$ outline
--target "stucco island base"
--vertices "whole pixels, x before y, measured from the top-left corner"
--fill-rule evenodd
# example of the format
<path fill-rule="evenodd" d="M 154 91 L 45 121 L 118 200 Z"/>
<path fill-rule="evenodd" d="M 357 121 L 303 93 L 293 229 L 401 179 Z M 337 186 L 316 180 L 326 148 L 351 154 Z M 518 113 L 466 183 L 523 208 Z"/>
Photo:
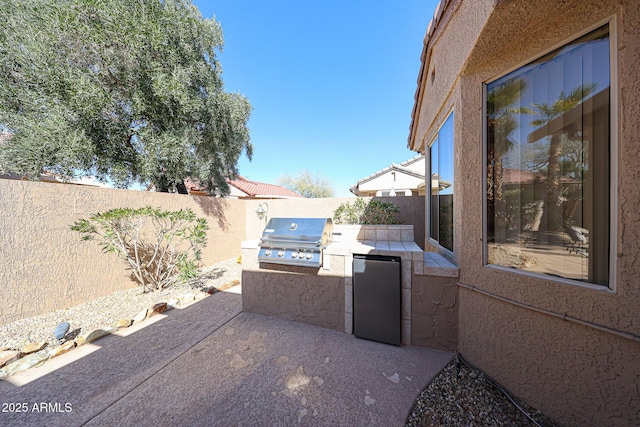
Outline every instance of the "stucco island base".
<path fill-rule="evenodd" d="M 336 271 L 301 267 L 285 266 L 274 264 L 262 263 L 259 269 L 242 269 L 242 306 L 244 311 L 273 316 L 285 319 L 323 327 L 344 332 L 344 277 L 337 275 Z"/>
<path fill-rule="evenodd" d="M 262 263 L 257 262 L 258 241 L 247 241 L 243 243 L 242 301 L 244 311 L 267 315 L 323 327 L 349 334 L 353 333 L 353 296 L 352 273 L 353 254 L 369 254 L 401 256 L 402 326 L 402 345 L 416 345 L 446 351 L 455 351 L 457 343 L 457 285 L 458 269 L 436 253 L 424 253 L 414 242 L 390 241 L 360 241 L 335 242 L 325 249 L 323 267 L 312 268 Z"/>

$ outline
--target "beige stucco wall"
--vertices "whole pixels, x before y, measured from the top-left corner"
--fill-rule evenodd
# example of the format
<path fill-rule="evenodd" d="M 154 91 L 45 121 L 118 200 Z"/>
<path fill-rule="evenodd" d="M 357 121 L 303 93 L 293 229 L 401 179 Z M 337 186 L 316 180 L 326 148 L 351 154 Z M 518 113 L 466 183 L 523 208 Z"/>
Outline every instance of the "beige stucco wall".
<path fill-rule="evenodd" d="M 427 63 L 422 79 L 425 86 L 425 92 L 418 106 L 418 116 L 414 118 L 415 137 L 411 148 L 424 154 L 426 146 L 431 143 L 438 130 L 454 106 L 454 100 L 460 95 L 456 93 L 459 76 L 457 72 L 463 68 L 476 40 L 492 11 L 494 0 L 477 0 L 472 1 L 448 0 L 448 5 L 441 17 L 430 38 L 430 43 L 426 53 Z M 455 120 L 454 125 L 457 130 L 459 120 Z M 447 0 L 441 0 L 445 4 Z"/>
<path fill-rule="evenodd" d="M 507 390 L 565 426 L 639 426 L 640 366 L 638 343 L 618 336 L 521 308 L 462 289 L 459 297 L 460 321 L 459 350 L 463 356 L 497 380 Z"/>
<path fill-rule="evenodd" d="M 203 263 L 206 265 L 240 255 L 240 242 L 245 238 L 245 215 L 244 202 L 239 200 L 99 188 L 83 186 L 20 181 L 0 179 L 0 264 L 0 292 L 2 296 L 0 307 L 0 325 L 23 318 L 67 307 L 135 285 L 130 279 L 124 263 L 111 254 L 103 254 L 97 241 L 81 242 L 79 233 L 70 231 L 69 227 L 76 219 L 87 218 L 90 214 L 118 207 L 136 208 L 150 205 L 173 211 L 190 207 L 198 216 L 207 218 L 210 227 L 207 247 L 203 251 Z"/>
<path fill-rule="evenodd" d="M 413 274 L 411 284 L 411 345 L 421 346 L 444 351 L 453 352 L 457 351 L 458 337 L 458 322 L 459 310 L 457 286 L 457 278 L 420 275 Z"/>
<path fill-rule="evenodd" d="M 190 208 L 199 216 L 207 218 L 210 227 L 208 245 L 203 251 L 203 263 L 207 265 L 223 260 L 239 256 L 241 252 L 240 243 L 244 240 L 260 237 L 265 221 L 260 221 L 255 213 L 259 203 L 265 201 L 228 199 L 99 188 L 95 187 L 10 180 L 0 179 L 0 225 L 2 232 L 0 239 L 0 293 L 4 302 L 0 306 L 0 324 L 71 306 L 136 285 L 129 277 L 130 273 L 123 262 L 113 255 L 102 253 L 97 241 L 81 242 L 80 235 L 68 228 L 78 219 L 117 207 L 141 207 L 149 205 L 171 210 Z M 356 198 L 268 200 L 269 216 L 330 217 L 339 204 Z M 424 241 L 424 200 L 420 197 L 382 198 L 400 205 L 400 220 L 407 224 L 415 224 L 415 236 L 418 244 Z"/>
<path fill-rule="evenodd" d="M 456 169 L 455 258 L 460 270 L 460 283 L 492 295 L 460 288 L 459 351 L 513 392 L 560 422 L 569 425 L 640 425 L 640 309 L 640 245 L 640 211 L 637 207 L 640 191 L 637 178 L 640 174 L 640 78 L 640 8 L 637 1 L 537 1 L 452 1 L 432 36 L 424 95 L 416 124 L 414 142 L 429 143 L 449 110 L 454 109 Z M 617 259 L 615 263 L 616 279 L 611 290 L 559 282 L 483 265 L 483 121 L 482 84 L 526 63 L 541 53 L 572 39 L 576 35 L 613 17 L 611 33 L 615 44 L 617 90 L 613 90 L 614 131 L 617 135 L 617 203 L 614 212 Z M 434 67 L 436 71 L 432 84 L 430 72 Z M 562 320 L 563 316 L 585 324 Z"/>
<path fill-rule="evenodd" d="M 344 332 L 345 328 L 345 292 L 344 257 L 332 256 L 330 270 L 262 263 L 259 267 L 257 262 L 247 263 L 243 262 L 242 281 L 242 306 L 244 311 L 274 316 L 288 320 L 310 324 Z"/>

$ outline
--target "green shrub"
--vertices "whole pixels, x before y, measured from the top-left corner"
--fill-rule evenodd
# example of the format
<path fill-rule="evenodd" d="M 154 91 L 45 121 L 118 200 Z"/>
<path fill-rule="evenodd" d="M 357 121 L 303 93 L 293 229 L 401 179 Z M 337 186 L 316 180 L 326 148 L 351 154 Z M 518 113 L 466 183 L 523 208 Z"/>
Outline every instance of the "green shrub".
<path fill-rule="evenodd" d="M 357 198 L 352 205 L 347 202 L 343 203 L 334 211 L 333 220 L 334 224 L 360 224 L 379 225 L 400 224 L 396 217 L 399 212 L 399 207 L 392 203 L 375 200 L 365 201 L 365 199 Z"/>
<path fill-rule="evenodd" d="M 186 280 L 197 276 L 198 272 L 197 264 L 201 258 L 201 249 L 206 246 L 208 225 L 206 219 L 198 218 L 190 209 L 175 211 L 164 211 L 157 208 L 146 207 L 138 209 L 119 208 L 91 215 L 88 219 L 82 219 L 75 222 L 71 229 L 82 234 L 82 240 L 91 240 L 97 237 L 102 240 L 101 246 L 105 252 L 115 253 L 127 262 L 132 271 L 132 276 L 143 286 L 144 292 L 166 288 L 177 279 Z"/>

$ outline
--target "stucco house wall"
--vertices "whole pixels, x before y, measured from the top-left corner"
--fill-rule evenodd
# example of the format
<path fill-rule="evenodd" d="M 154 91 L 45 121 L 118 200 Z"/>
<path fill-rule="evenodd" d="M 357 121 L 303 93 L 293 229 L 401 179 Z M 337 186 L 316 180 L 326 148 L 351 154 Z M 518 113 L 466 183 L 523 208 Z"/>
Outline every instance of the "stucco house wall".
<path fill-rule="evenodd" d="M 442 0 L 438 21 L 430 27 L 410 138 L 410 148 L 423 153 L 450 111 L 454 109 L 455 177 L 454 259 L 461 271 L 458 286 L 459 320 L 458 351 L 516 395 L 565 425 L 640 425 L 640 289 L 638 285 L 640 276 L 640 210 L 636 207 L 640 196 L 640 102 L 640 6 L 636 0 L 512 1 L 477 0 Z M 534 59 L 541 54 L 570 40 L 579 34 L 610 19 L 615 55 L 612 94 L 613 133 L 617 135 L 617 159 L 614 167 L 616 207 L 612 211 L 616 244 L 615 280 L 610 289 L 537 277 L 506 269 L 483 265 L 483 149 L 483 84 Z"/>
<path fill-rule="evenodd" d="M 392 191 L 398 196 L 424 195 L 425 183 L 425 156 L 415 156 L 415 157 L 399 164 L 393 164 L 366 177 L 361 179 L 349 191 L 360 197 L 366 197 L 381 196 Z"/>
<path fill-rule="evenodd" d="M 0 179 L 0 293 L 2 297 L 0 308 L 0 324 L 68 307 L 136 285 L 130 278 L 124 263 L 113 254 L 103 254 L 98 241 L 80 241 L 80 234 L 68 228 L 78 219 L 85 218 L 92 214 L 119 207 L 140 208 L 148 205 L 168 210 L 191 208 L 199 217 L 205 217 L 209 223 L 208 243 L 203 252 L 202 262 L 207 265 L 240 255 L 240 242 L 245 238 L 245 215 L 244 204 L 242 200 L 101 188 L 95 187 Z"/>
<path fill-rule="evenodd" d="M 403 196 L 408 195 L 412 195 L 413 191 L 417 193 L 419 185 L 424 182 L 424 171 L 422 172 L 420 177 L 409 175 L 401 171 L 392 170 L 380 176 L 370 180 L 360 185 L 358 189 L 360 194 L 376 195 L 393 190 L 397 195 L 400 194 Z"/>

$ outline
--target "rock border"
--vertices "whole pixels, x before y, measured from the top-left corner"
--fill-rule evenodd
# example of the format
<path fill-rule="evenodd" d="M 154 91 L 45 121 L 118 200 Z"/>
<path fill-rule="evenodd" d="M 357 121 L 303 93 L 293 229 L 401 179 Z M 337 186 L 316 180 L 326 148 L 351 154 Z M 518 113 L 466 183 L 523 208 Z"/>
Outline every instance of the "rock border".
<path fill-rule="evenodd" d="M 0 348 L 0 381 L 20 372 L 35 367 L 40 367 L 48 360 L 70 351 L 76 348 L 93 342 L 120 330 L 139 324 L 158 314 L 178 308 L 185 308 L 196 302 L 208 297 L 218 292 L 231 288 L 240 284 L 240 280 L 234 280 L 219 287 L 214 286 L 201 289 L 197 292 L 187 292 L 175 298 L 165 301 L 158 302 L 142 310 L 132 318 L 124 318 L 114 322 L 111 326 L 95 329 L 87 333 L 72 337 L 68 334 L 60 341 L 60 345 L 49 347 L 48 342 L 44 341 L 34 343 L 30 342 L 20 349 Z"/>

